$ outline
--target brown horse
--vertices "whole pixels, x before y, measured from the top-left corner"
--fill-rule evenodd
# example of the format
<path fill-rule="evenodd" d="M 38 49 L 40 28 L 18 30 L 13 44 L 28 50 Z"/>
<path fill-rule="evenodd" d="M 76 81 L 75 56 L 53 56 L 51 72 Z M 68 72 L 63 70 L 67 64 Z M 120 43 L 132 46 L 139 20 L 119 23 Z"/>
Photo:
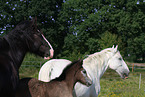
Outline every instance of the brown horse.
<path fill-rule="evenodd" d="M 92 82 L 91 81 L 88 77 L 86 72 L 84 68 L 82 66 L 82 61 L 80 60 L 76 61 L 75 61 L 66 67 L 61 75 L 57 78 L 49 82 L 43 82 L 33 78 L 25 78 L 20 80 L 20 83 L 16 93 L 16 97 L 73 97 L 72 94 L 73 89 L 76 82 L 80 82 L 85 85 L 88 86 L 90 86 Z"/>

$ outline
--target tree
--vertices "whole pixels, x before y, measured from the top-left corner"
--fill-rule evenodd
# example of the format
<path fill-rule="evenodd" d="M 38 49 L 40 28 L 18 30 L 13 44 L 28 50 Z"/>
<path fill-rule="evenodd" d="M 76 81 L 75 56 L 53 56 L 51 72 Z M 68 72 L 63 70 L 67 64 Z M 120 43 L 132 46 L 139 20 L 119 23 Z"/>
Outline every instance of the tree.
<path fill-rule="evenodd" d="M 95 0 L 87 1 L 89 0 L 70 0 L 68 1 L 67 1 L 63 4 L 62 9 L 60 13 L 60 20 L 62 24 L 62 27 L 61 27 L 63 31 L 67 31 L 65 32 L 70 34 L 68 34 L 68 38 L 70 35 L 76 37 L 74 38 L 78 40 L 77 44 L 75 41 L 77 40 L 70 40 L 72 41 L 70 45 L 79 45 L 77 46 L 78 47 L 74 46 L 82 52 L 80 53 L 85 53 L 87 51 L 92 52 L 97 51 L 95 50 L 100 48 L 93 48 L 92 50 L 93 45 L 90 46 L 90 43 L 95 45 L 94 46 L 94 47 L 98 47 L 97 43 L 99 41 L 95 40 L 100 38 L 100 34 L 104 32 L 105 31 L 101 23 L 104 19 L 102 15 L 106 12 L 109 7 L 109 4 L 106 9 L 106 5 L 103 12 L 103 10 L 99 11 L 98 9 L 100 6 L 100 2 L 99 2 Z M 69 41 L 65 41 L 66 43 Z M 72 48 L 70 47 L 66 46 L 69 48 Z M 97 46 L 95 46 L 96 44 Z M 66 47 L 65 49 L 67 49 Z"/>
<path fill-rule="evenodd" d="M 14 27 L 15 23 L 14 20 L 15 22 L 14 18 L 14 14 L 15 2 L 14 4 L 15 0 L 14 2 L 10 1 L 9 2 L 2 0 L 4 1 L 0 1 L 0 21 L 1 19 L 0 26 L 0 32 L 4 33 L 2 34 L 7 34 L 8 30 L 10 30 Z"/>
<path fill-rule="evenodd" d="M 133 49 L 130 49 L 130 53 L 133 57 L 133 61 L 143 61 L 144 63 L 145 59 L 145 33 L 141 33 L 139 36 L 134 38 L 130 41 L 128 41 L 132 43 L 128 43 L 132 45 L 129 47 Z"/>
<path fill-rule="evenodd" d="M 69 56 L 72 52 L 74 56 L 77 51 L 82 55 L 92 53 L 99 51 L 105 47 L 108 47 L 115 43 L 120 45 L 119 46 L 122 51 L 127 57 L 128 54 L 136 56 L 135 57 L 136 60 L 138 57 L 143 59 L 145 58 L 144 49 L 144 42 L 145 20 L 145 3 L 141 0 L 137 4 L 137 1 L 127 0 L 64 0 L 43 0 L 39 1 L 35 0 L 24 0 L 16 1 L 18 0 L 9 1 L 5 1 L 0 1 L 0 13 L 1 11 L 0 18 L 1 22 L 0 23 L 0 31 L 3 31 L 5 35 L 9 30 L 14 28 L 16 24 L 23 20 L 27 20 L 35 16 L 39 17 L 38 18 L 38 25 L 42 30 L 45 35 L 55 49 L 55 57 L 62 57 L 66 55 Z M 115 42 L 115 39 L 118 39 L 118 43 Z M 104 45 L 108 41 L 109 45 Z M 113 39 L 114 35 L 118 38 L 114 38 L 114 42 Z M 112 35 L 108 38 L 107 35 Z M 110 40 L 113 43 L 109 43 Z"/>
<path fill-rule="evenodd" d="M 97 47 L 98 50 L 100 50 L 102 45 L 98 40 L 102 39 L 101 38 L 101 35 L 106 32 L 109 32 L 114 35 L 114 34 L 121 39 L 122 43 L 123 44 L 119 43 L 119 46 L 123 49 L 123 53 L 127 55 L 132 53 L 134 52 L 130 52 L 135 50 L 135 49 L 132 44 L 134 43 L 133 39 L 131 38 L 140 38 L 139 37 L 144 30 L 144 20 L 145 14 L 143 10 L 145 9 L 143 1 L 142 1 L 138 4 L 137 5 L 137 1 L 127 0 L 99 0 L 98 1 L 94 0 L 89 1 L 87 0 L 68 0 L 63 4 L 62 9 L 60 13 L 60 20 L 62 24 L 62 28 L 69 33 L 68 35 L 74 36 L 74 38 L 78 40 L 78 43 L 74 42 L 77 40 L 70 40 L 73 41 L 69 45 L 70 47 L 67 46 L 68 50 L 73 45 L 79 45 L 78 47 L 76 46 L 75 47 L 80 50 L 82 54 L 86 52 L 93 52 L 97 51 L 92 47 Z M 97 46 L 90 46 L 93 44 L 97 44 Z M 105 40 L 110 42 L 109 38 Z M 66 43 L 69 41 L 65 41 Z M 141 48 L 137 48 L 140 49 L 141 52 Z"/>
<path fill-rule="evenodd" d="M 118 36 L 118 35 L 110 33 L 111 32 L 106 32 L 101 35 L 101 39 L 99 41 L 101 49 L 103 49 L 111 47 L 114 45 L 118 45 L 119 46 L 119 50 L 124 57 L 124 49 L 125 51 L 124 45 L 122 41 L 121 37 Z"/>

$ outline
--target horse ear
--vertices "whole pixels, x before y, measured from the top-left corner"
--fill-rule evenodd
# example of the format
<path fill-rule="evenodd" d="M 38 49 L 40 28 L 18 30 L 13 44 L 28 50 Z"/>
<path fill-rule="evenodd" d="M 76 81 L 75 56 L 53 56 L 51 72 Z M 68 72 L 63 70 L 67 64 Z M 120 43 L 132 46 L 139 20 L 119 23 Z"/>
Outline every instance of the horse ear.
<path fill-rule="evenodd" d="M 80 60 L 81 64 L 82 66 L 83 64 L 83 60 Z"/>
<path fill-rule="evenodd" d="M 79 59 L 78 61 L 81 66 L 83 64 L 83 60 Z"/>
<path fill-rule="evenodd" d="M 111 47 L 114 48 L 114 45 Z"/>
<path fill-rule="evenodd" d="M 35 16 L 36 17 L 32 19 L 32 25 L 36 25 L 37 23 L 37 17 Z"/>
<path fill-rule="evenodd" d="M 118 45 L 116 45 L 116 47 L 114 49 L 115 52 L 117 52 Z"/>

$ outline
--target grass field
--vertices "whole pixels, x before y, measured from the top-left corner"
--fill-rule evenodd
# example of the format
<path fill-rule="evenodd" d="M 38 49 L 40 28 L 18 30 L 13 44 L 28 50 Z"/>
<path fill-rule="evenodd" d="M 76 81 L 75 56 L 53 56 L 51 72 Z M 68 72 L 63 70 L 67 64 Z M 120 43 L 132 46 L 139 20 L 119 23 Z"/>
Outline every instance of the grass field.
<path fill-rule="evenodd" d="M 99 93 L 99 97 L 145 97 L 145 69 L 134 69 L 134 70 L 132 73 L 130 69 L 130 74 L 128 78 L 129 79 L 121 79 L 119 75 L 114 71 L 110 69 L 108 69 L 104 74 L 101 79 L 100 81 L 101 87 L 101 92 Z M 21 66 L 20 71 L 20 78 L 28 77 L 32 77 L 37 78 L 38 76 L 38 74 L 40 67 L 32 66 L 27 67 Z M 140 73 L 141 75 L 141 81 L 140 90 L 139 87 L 139 83 Z"/>
<path fill-rule="evenodd" d="M 99 95 L 99 97 L 145 97 L 145 70 L 139 69 L 141 70 L 137 69 L 139 70 L 135 70 L 134 72 L 130 72 L 130 74 L 128 78 L 129 79 L 121 79 L 115 71 L 110 70 L 106 71 L 102 78 L 101 79 L 100 83 L 101 85 L 101 91 Z M 140 88 L 139 90 L 139 85 L 140 73 L 141 75 L 141 81 Z"/>

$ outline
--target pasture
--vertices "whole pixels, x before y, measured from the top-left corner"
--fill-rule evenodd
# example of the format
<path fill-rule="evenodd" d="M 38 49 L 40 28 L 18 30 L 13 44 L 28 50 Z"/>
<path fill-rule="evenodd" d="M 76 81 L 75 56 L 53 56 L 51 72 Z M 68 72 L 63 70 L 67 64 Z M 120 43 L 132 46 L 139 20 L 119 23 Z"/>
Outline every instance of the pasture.
<path fill-rule="evenodd" d="M 129 75 L 129 78 L 127 79 L 120 79 L 120 78 L 116 72 L 109 69 L 108 69 L 103 76 L 100 81 L 101 87 L 101 91 L 99 95 L 99 97 L 145 97 L 145 69 L 135 69 L 133 73 L 130 69 L 130 71 L 131 71 Z M 140 88 L 139 90 L 139 86 L 140 72 L 141 74 L 141 83 Z"/>
<path fill-rule="evenodd" d="M 114 71 L 110 69 L 109 69 L 105 72 L 100 81 L 101 87 L 101 92 L 100 92 L 98 97 L 144 97 L 145 95 L 145 69 L 142 68 L 140 69 L 135 68 L 133 72 L 132 71 L 130 67 L 130 71 L 129 78 L 127 79 L 121 79 L 119 75 Z M 29 59 L 25 59 L 20 69 L 20 77 L 22 78 L 27 77 L 31 77 L 38 78 L 38 74 L 40 67 L 39 67 L 40 65 L 40 61 L 42 65 L 44 62 L 44 60 L 42 59 L 40 59 L 34 62 L 27 62 L 25 61 Z M 139 88 L 139 84 L 140 72 L 141 74 L 141 81 L 140 90 Z M 30 58 L 29 60 L 31 60 Z M 33 58 L 32 59 L 33 61 Z M 28 65 L 30 66 L 27 66 Z"/>

